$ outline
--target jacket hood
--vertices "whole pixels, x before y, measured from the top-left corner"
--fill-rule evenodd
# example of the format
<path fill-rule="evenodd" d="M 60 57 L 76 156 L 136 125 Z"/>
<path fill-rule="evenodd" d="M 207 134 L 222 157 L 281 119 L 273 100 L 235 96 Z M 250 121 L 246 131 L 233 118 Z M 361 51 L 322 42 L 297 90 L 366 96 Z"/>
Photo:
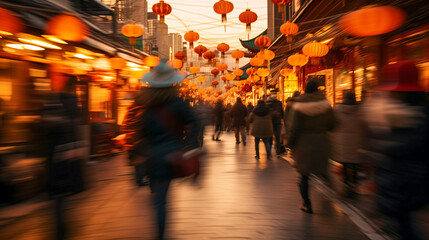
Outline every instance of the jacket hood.
<path fill-rule="evenodd" d="M 349 105 L 339 104 L 335 106 L 335 111 L 336 111 L 346 114 L 350 114 L 354 113 L 358 109 L 358 105 Z"/>
<path fill-rule="evenodd" d="M 268 115 L 270 110 L 269 109 L 266 105 L 258 105 L 253 109 L 252 113 L 253 113 L 258 116 L 264 116 Z"/>
<path fill-rule="evenodd" d="M 303 113 L 304 115 L 311 116 L 316 116 L 324 113 L 330 110 L 331 108 L 331 103 L 325 98 L 323 94 L 319 92 L 314 92 L 316 93 L 307 93 L 300 96 L 296 98 L 296 102 L 293 104 L 292 109 L 299 112 Z"/>

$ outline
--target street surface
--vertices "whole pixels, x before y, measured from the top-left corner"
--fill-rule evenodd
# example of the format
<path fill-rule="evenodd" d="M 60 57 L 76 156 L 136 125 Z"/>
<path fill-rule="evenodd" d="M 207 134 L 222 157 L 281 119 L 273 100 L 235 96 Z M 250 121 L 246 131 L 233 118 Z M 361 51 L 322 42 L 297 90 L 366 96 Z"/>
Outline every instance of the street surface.
<path fill-rule="evenodd" d="M 334 240 L 338 239 L 357 240 L 368 239 L 341 209 L 338 205 L 329 200 L 312 185 L 310 190 L 314 214 L 303 213 L 299 208 L 301 201 L 297 185 L 298 175 L 288 162 L 280 158 L 266 159 L 263 144 L 260 144 L 261 157 L 259 161 L 255 159 L 253 137 L 248 136 L 247 146 L 236 145 L 233 133 L 225 133 L 221 136 L 222 142 L 211 141 L 211 135 L 206 134 L 205 146 L 207 153 L 203 163 L 203 171 L 200 179 L 196 183 L 188 179 L 178 179 L 173 181 L 169 193 L 169 214 L 167 226 L 167 239 L 182 240 L 225 239 L 304 240 Z M 84 240 L 154 239 L 156 231 L 153 210 L 151 206 L 152 195 L 149 188 L 136 186 L 133 177 L 133 170 L 128 164 L 124 154 L 87 165 L 88 189 L 84 192 L 66 199 L 65 204 L 68 233 L 69 239 Z M 54 209 L 52 201 L 45 201 L 45 205 L 26 215 L 0 222 L 0 240 L 39 240 L 54 239 Z"/>

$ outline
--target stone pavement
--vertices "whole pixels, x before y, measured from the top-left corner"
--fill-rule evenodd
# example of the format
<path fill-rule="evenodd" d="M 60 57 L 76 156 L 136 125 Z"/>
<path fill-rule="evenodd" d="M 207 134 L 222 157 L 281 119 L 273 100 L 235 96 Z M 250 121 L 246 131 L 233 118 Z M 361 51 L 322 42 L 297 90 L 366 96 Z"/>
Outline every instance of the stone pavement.
<path fill-rule="evenodd" d="M 262 142 L 260 148 L 262 157 L 259 161 L 254 158 L 254 148 L 253 137 L 249 136 L 247 146 L 236 145 L 232 132 L 221 136 L 222 142 L 213 142 L 207 134 L 205 144 L 207 155 L 203 163 L 203 173 L 198 182 L 194 183 L 187 179 L 175 179 L 171 186 L 169 196 L 169 213 L 167 229 L 167 239 L 182 240 L 223 239 L 306 240 L 304 239 L 331 240 L 337 239 L 360 240 L 368 238 L 333 201 L 320 192 L 317 187 L 311 187 L 314 214 L 310 215 L 302 212 L 298 209 L 301 201 L 297 186 L 297 174 L 289 163 L 280 158 L 266 159 Z M 138 239 L 155 239 L 155 225 L 151 203 L 152 196 L 148 187 L 135 187 L 133 180 L 133 169 L 127 165 L 127 161 L 124 154 L 105 161 L 101 161 L 87 166 L 89 188 L 83 193 L 67 198 L 65 205 L 69 239 L 89 240 Z M 54 239 L 53 204 L 46 204 L 26 215 L 14 218 L 6 223 L 0 221 L 0 239 L 15 240 L 39 240 Z"/>

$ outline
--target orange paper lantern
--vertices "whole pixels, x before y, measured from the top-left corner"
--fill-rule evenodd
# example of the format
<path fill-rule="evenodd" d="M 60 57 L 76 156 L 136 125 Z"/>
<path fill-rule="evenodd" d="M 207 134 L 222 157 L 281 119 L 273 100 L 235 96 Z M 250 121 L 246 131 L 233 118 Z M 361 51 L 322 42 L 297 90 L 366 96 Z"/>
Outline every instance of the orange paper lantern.
<path fill-rule="evenodd" d="M 206 47 L 202 45 L 198 45 L 198 46 L 194 48 L 194 52 L 198 54 L 200 60 L 202 58 L 202 54 L 206 52 L 207 50 L 207 48 Z"/>
<path fill-rule="evenodd" d="M 248 68 L 246 71 L 246 73 L 250 76 L 255 74 L 257 70 L 254 68 Z"/>
<path fill-rule="evenodd" d="M 261 50 L 265 48 L 270 46 L 271 45 L 271 41 L 269 37 L 262 35 L 260 36 L 259 37 L 255 39 L 255 45 L 261 49 Z"/>
<path fill-rule="evenodd" d="M 226 23 L 227 19 L 227 18 L 226 14 L 230 13 L 234 9 L 234 5 L 230 2 L 225 0 L 220 0 L 214 4 L 213 8 L 216 13 L 221 14 L 222 22 L 222 23 Z"/>
<path fill-rule="evenodd" d="M 293 72 L 293 69 L 287 68 L 285 68 L 281 70 L 280 73 L 282 76 L 286 77 Z"/>
<path fill-rule="evenodd" d="M 151 56 L 153 55 L 149 56 L 148 56 L 144 58 L 144 64 L 147 66 L 152 68 L 157 66 L 160 62 L 160 58 L 156 56 Z"/>
<path fill-rule="evenodd" d="M 199 35 L 198 33 L 193 31 L 191 31 L 187 32 L 184 36 L 184 39 L 190 43 L 190 49 L 193 49 L 193 43 L 197 41 L 199 39 Z"/>
<path fill-rule="evenodd" d="M 235 75 L 231 73 L 227 73 L 226 75 L 225 73 L 225 77 L 227 81 L 231 81 L 235 79 Z"/>
<path fill-rule="evenodd" d="M 175 59 L 167 61 L 167 65 L 168 65 L 173 68 L 176 69 L 181 69 L 183 67 L 183 63 L 182 61 L 177 59 Z"/>
<path fill-rule="evenodd" d="M 22 31 L 24 27 L 23 22 L 18 18 L 14 15 L 14 13 L 6 9 L 2 8 L 0 8 L 0 14 L 1 18 L 0 25 L 0 35 L 12 35 Z"/>
<path fill-rule="evenodd" d="M 207 81 L 206 80 L 206 77 L 202 76 L 199 76 L 197 79 L 197 80 L 202 86 L 203 82 Z"/>
<path fill-rule="evenodd" d="M 126 68 L 126 60 L 122 59 L 124 58 L 116 57 L 114 57 L 109 59 L 111 64 L 112 69 L 117 70 L 121 70 L 125 68 Z"/>
<path fill-rule="evenodd" d="M 231 54 L 231 58 L 232 56 L 235 60 L 236 58 L 236 64 L 240 63 L 239 62 L 239 59 L 244 57 L 244 52 L 237 50 L 233 51 Z"/>
<path fill-rule="evenodd" d="M 226 71 L 228 69 L 228 65 L 221 63 L 222 64 L 218 64 L 217 68 L 218 66 L 218 68 L 222 73 L 223 75 L 224 71 Z"/>
<path fill-rule="evenodd" d="M 200 71 L 200 68 L 196 66 L 191 66 L 193 67 L 190 67 L 189 71 L 194 74 L 193 75 L 195 78 L 196 74 L 197 73 Z"/>
<path fill-rule="evenodd" d="M 251 66 L 258 67 L 263 65 L 264 61 L 263 59 L 256 57 L 252 57 L 254 58 L 251 58 L 249 63 L 250 63 Z"/>
<path fill-rule="evenodd" d="M 282 24 L 280 28 L 280 32 L 285 35 L 286 35 L 287 39 L 287 42 L 291 42 L 292 40 L 292 35 L 296 34 L 299 30 L 299 28 L 297 24 L 287 21 L 286 23 Z"/>
<path fill-rule="evenodd" d="M 221 52 L 221 57 L 224 58 L 224 53 L 230 49 L 230 46 L 228 44 L 224 43 L 221 43 L 217 45 L 217 50 Z"/>
<path fill-rule="evenodd" d="M 234 70 L 233 74 L 235 75 L 237 80 L 239 80 L 240 76 L 242 76 L 244 73 L 244 71 L 240 69 L 235 69 L 237 70 Z"/>
<path fill-rule="evenodd" d="M 342 17 L 339 22 L 344 31 L 351 35 L 360 37 L 373 36 L 383 34 L 394 30 L 401 26 L 405 20 L 406 14 L 400 9 L 396 7 L 390 6 L 381 6 L 379 7 L 367 7 L 350 13 Z"/>
<path fill-rule="evenodd" d="M 152 10 L 155 15 L 160 16 L 160 22 L 163 23 L 165 22 L 165 16 L 170 14 L 172 12 L 172 8 L 168 3 L 164 3 L 164 1 L 162 0 L 160 0 L 160 2 L 155 4 L 152 6 Z"/>
<path fill-rule="evenodd" d="M 82 41 L 88 36 L 89 32 L 89 28 L 85 23 L 75 16 L 66 12 L 65 14 L 61 14 L 56 16 L 49 20 L 46 26 L 45 30 L 49 35 L 53 35 L 63 40 L 77 42 Z"/>
<path fill-rule="evenodd" d="M 241 22 L 246 24 L 246 32 L 249 34 L 251 31 L 251 23 L 255 22 L 257 20 L 258 16 L 257 14 L 249 9 L 245 9 L 247 10 L 243 12 L 239 15 L 239 19 Z"/>
<path fill-rule="evenodd" d="M 296 54 L 290 56 L 287 61 L 292 66 L 299 66 L 301 67 L 307 64 L 309 59 L 308 56 L 301 54 L 296 53 Z"/>
<path fill-rule="evenodd" d="M 303 53 L 309 57 L 320 57 L 324 56 L 329 52 L 329 48 L 326 44 L 322 44 L 322 43 L 316 41 L 312 41 L 312 42 L 306 44 L 303 48 Z"/>
<path fill-rule="evenodd" d="M 121 32 L 124 36 L 129 37 L 129 41 L 132 46 L 132 50 L 134 50 L 134 46 L 136 43 L 136 38 L 142 36 L 143 34 L 143 28 L 140 26 L 133 23 L 128 24 L 123 26 L 122 25 Z"/>
<path fill-rule="evenodd" d="M 275 54 L 274 52 L 270 50 L 264 49 L 257 53 L 256 57 L 262 59 L 266 61 L 270 61 L 275 58 Z"/>

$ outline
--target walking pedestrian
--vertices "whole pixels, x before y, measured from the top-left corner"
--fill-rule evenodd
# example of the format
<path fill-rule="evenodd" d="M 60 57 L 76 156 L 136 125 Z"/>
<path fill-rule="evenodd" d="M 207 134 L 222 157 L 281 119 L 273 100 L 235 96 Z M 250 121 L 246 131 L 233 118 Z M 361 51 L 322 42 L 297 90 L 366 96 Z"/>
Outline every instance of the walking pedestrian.
<path fill-rule="evenodd" d="M 147 82 L 150 86 L 142 88 L 136 99 L 137 104 L 145 107 L 146 109 L 142 115 L 142 136 L 147 142 L 149 148 L 148 161 L 149 168 L 150 186 L 155 196 L 154 201 L 157 213 L 158 227 L 158 239 L 164 239 L 165 228 L 167 212 L 166 206 L 167 202 L 167 195 L 171 180 L 173 176 L 171 167 L 167 160 L 169 154 L 174 153 L 182 149 L 189 149 L 198 148 L 198 139 L 199 123 L 191 107 L 178 97 L 178 90 L 175 85 L 180 82 L 186 77 L 177 73 L 163 61 L 143 77 L 143 82 Z M 185 127 L 187 129 L 185 137 L 183 134 Z"/>
<path fill-rule="evenodd" d="M 280 140 L 282 124 L 283 112 L 283 108 L 282 104 L 277 98 L 277 93 L 272 93 L 268 99 L 266 103 L 269 108 L 270 108 L 272 116 L 273 126 L 275 145 L 276 154 L 279 155 L 281 154 L 281 144 Z M 271 142 L 273 142 L 272 139 Z"/>
<path fill-rule="evenodd" d="M 213 109 L 209 106 L 207 102 L 201 101 L 200 101 L 194 106 L 195 113 L 200 122 L 200 128 L 199 135 L 198 140 L 199 138 L 200 147 L 202 147 L 203 146 L 204 138 L 205 127 L 209 125 L 212 121 L 211 120 L 213 117 Z"/>
<path fill-rule="evenodd" d="M 365 157 L 375 163 L 376 173 L 376 181 L 378 188 L 378 196 L 377 201 L 380 212 L 390 220 L 397 230 L 400 239 L 414 240 L 427 239 L 419 234 L 413 222 L 412 213 L 426 206 L 429 202 L 429 104 L 424 88 L 419 85 L 418 69 L 412 61 L 401 61 L 394 64 L 388 64 L 382 69 L 380 83 L 375 97 L 369 98 L 363 109 L 365 113 L 365 121 L 368 125 L 368 132 L 364 149 Z"/>
<path fill-rule="evenodd" d="M 330 140 L 328 134 L 334 127 L 335 122 L 333 113 L 330 102 L 325 98 L 324 94 L 319 91 L 317 81 L 309 80 L 306 86 L 304 94 L 297 98 L 292 107 L 292 121 L 290 130 L 290 134 L 287 141 L 288 147 L 292 149 L 292 154 L 296 162 L 296 168 L 300 175 L 299 188 L 303 202 L 300 209 L 307 213 L 313 213 L 309 193 L 309 174 L 315 174 L 325 176 L 327 171 L 328 159 L 330 152 Z"/>
<path fill-rule="evenodd" d="M 360 113 L 360 107 L 356 102 L 355 94 L 349 91 L 344 96 L 343 104 L 337 104 L 334 108 L 334 114 L 337 121 L 337 125 L 332 135 L 332 146 L 331 159 L 335 160 L 343 165 L 344 180 L 345 188 L 343 192 L 344 196 L 349 197 L 353 197 L 356 193 L 358 182 L 357 172 L 361 159 L 358 150 L 362 144 L 364 128 L 361 114 Z"/>
<path fill-rule="evenodd" d="M 233 125 L 235 132 L 235 134 L 236 144 L 240 144 L 240 132 L 241 134 L 241 139 L 243 143 L 243 145 L 246 145 L 246 133 L 245 129 L 246 121 L 247 109 L 242 102 L 241 98 L 237 96 L 236 102 L 233 106 L 231 110 L 231 116 L 233 121 Z"/>
<path fill-rule="evenodd" d="M 220 138 L 219 138 L 223 130 L 224 114 L 226 110 L 224 106 L 222 100 L 219 99 L 216 103 L 214 108 L 215 126 L 214 135 L 213 133 L 212 140 L 215 141 L 221 141 Z"/>
<path fill-rule="evenodd" d="M 256 152 L 255 158 L 258 159 L 260 158 L 259 149 L 259 143 L 261 139 L 264 144 L 266 151 L 267 159 L 271 159 L 271 152 L 270 139 L 272 138 L 273 132 L 272 117 L 269 109 L 263 100 L 259 100 L 256 106 L 250 115 L 249 120 L 251 127 L 251 134 L 255 139 L 255 154 Z"/>
<path fill-rule="evenodd" d="M 250 128 L 249 117 L 251 112 L 253 111 L 254 107 L 251 102 L 248 102 L 247 107 L 246 105 L 247 110 L 246 121 L 246 130 L 247 134 L 249 134 Z"/>

